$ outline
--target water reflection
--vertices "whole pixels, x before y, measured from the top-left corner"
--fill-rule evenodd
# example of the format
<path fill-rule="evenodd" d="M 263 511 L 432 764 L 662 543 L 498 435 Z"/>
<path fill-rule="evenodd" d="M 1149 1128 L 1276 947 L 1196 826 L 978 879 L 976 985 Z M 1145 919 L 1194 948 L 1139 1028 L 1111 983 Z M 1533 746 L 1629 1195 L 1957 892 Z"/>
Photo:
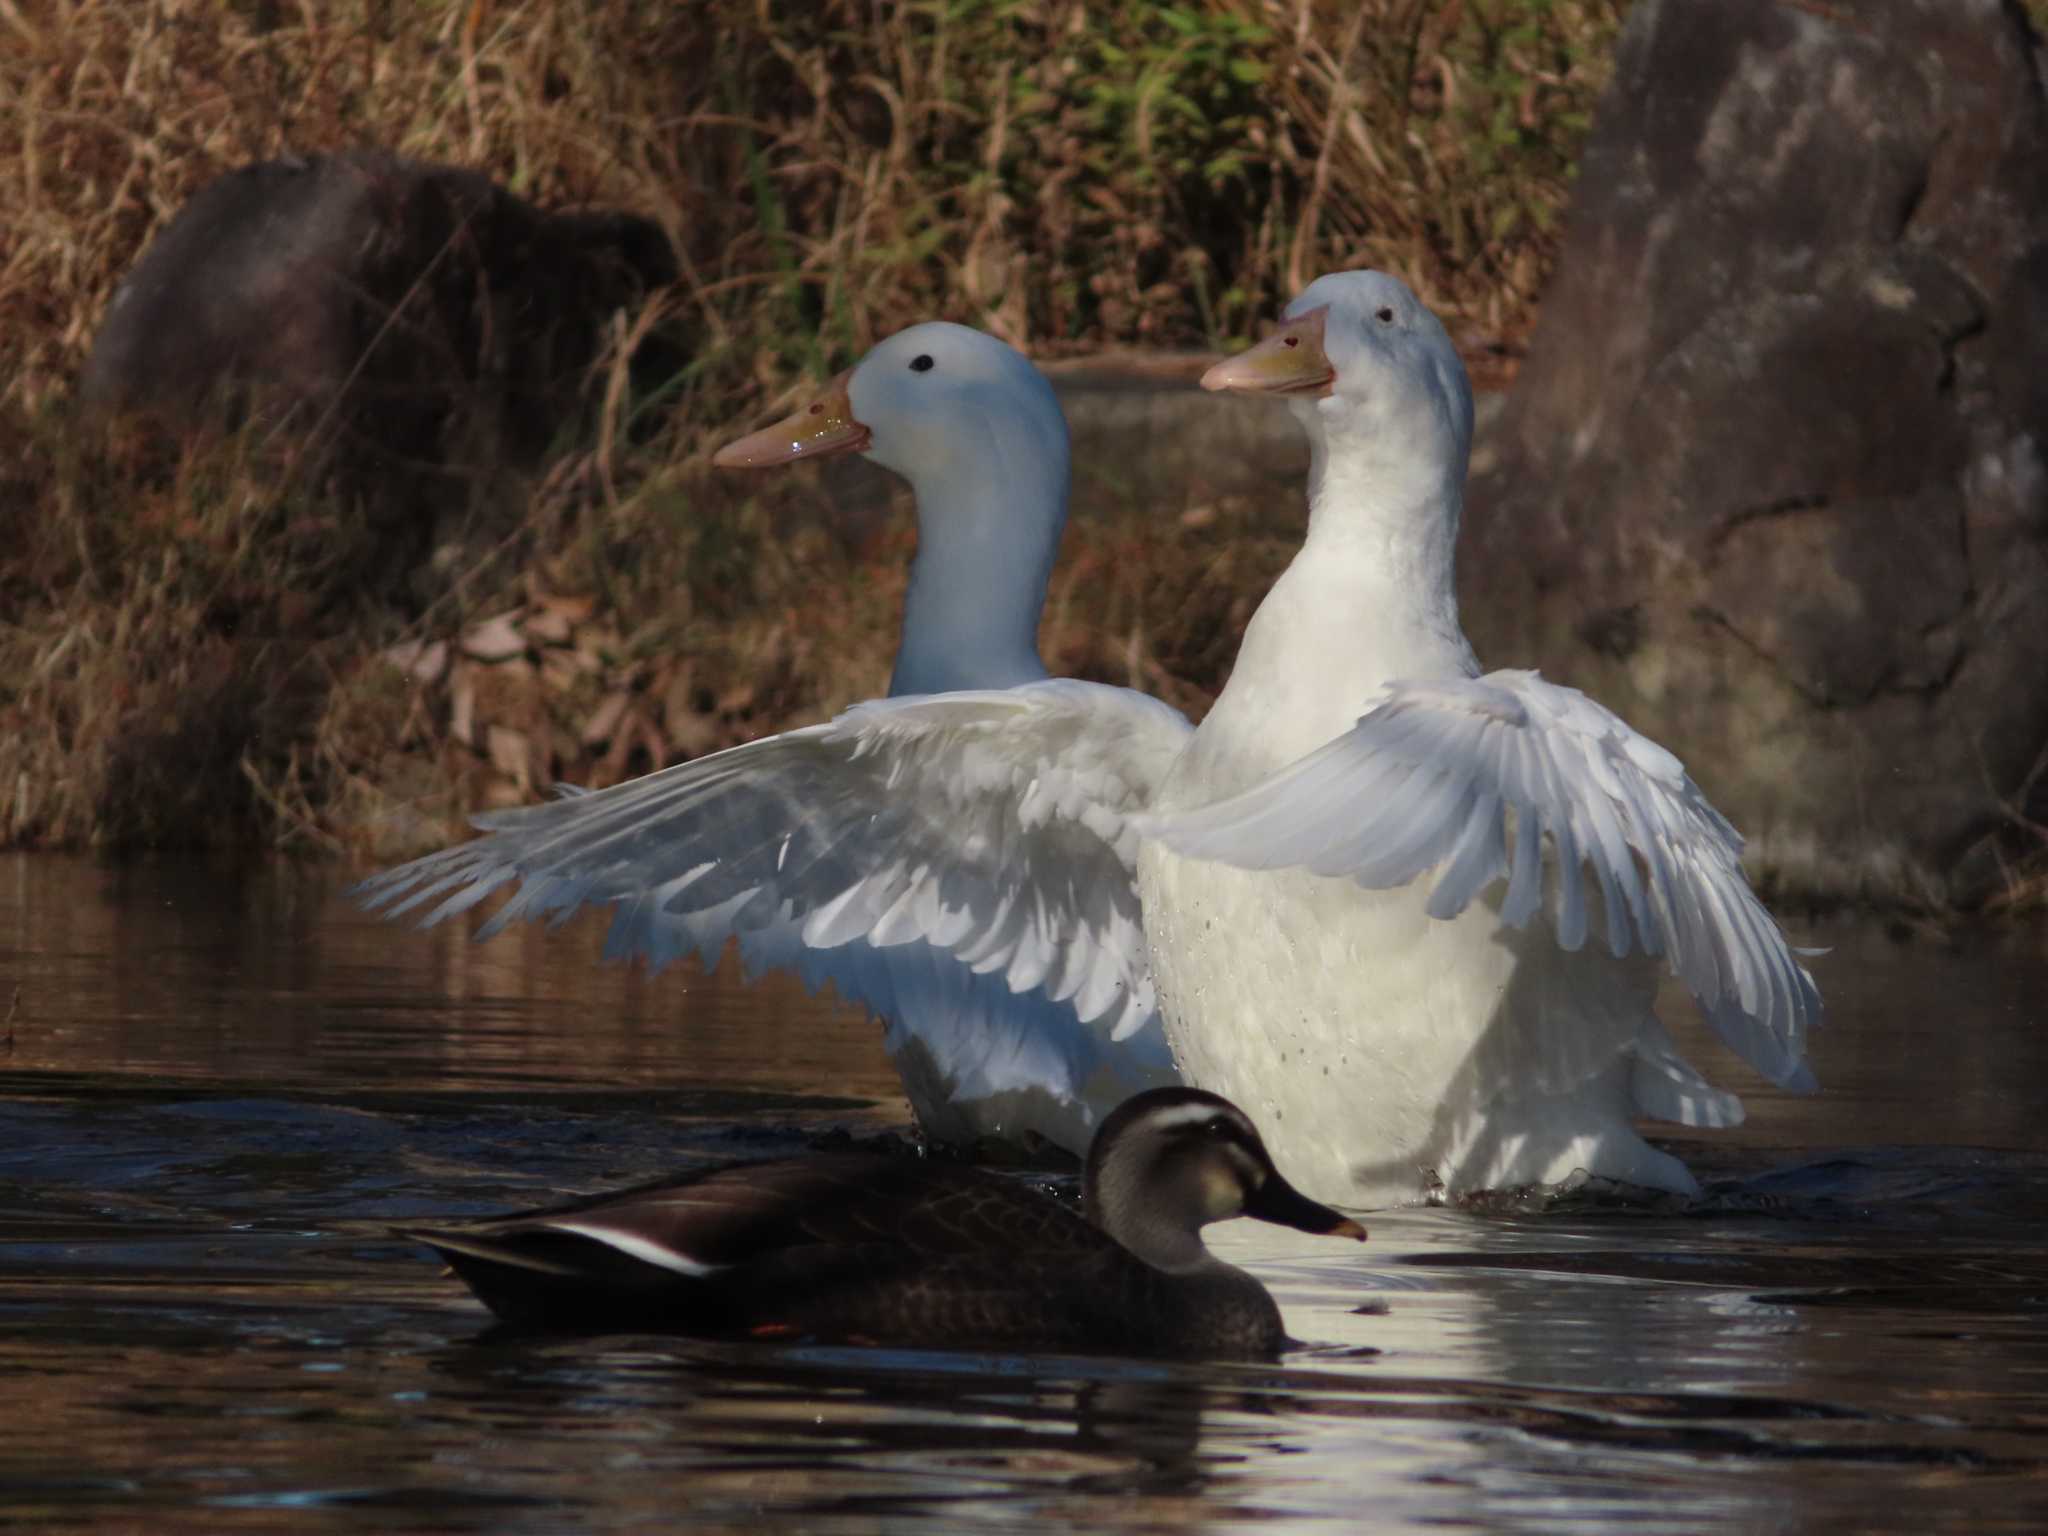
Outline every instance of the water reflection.
<path fill-rule="evenodd" d="M 1245 1222 L 1217 1233 L 1216 1248 L 1267 1278 L 1305 1349 L 1271 1369 L 727 1345 L 675 1340 L 491 1341 L 485 1315 L 420 1252 L 385 1236 L 384 1222 L 512 1208 L 724 1158 L 792 1151 L 820 1135 L 888 1131 L 904 1113 L 872 1026 L 794 992 L 599 967 L 597 925 L 481 945 L 369 923 L 336 898 L 333 873 L 265 869 L 242 881 L 181 868 L 119 870 L 20 858 L 0 861 L 0 953 L 21 994 L 12 1053 L 0 1045 L 0 1385 L 14 1411 L 0 1446 L 0 1524 L 86 1531 L 720 1529 L 778 1523 L 825 1531 L 1243 1529 L 1731 1530 L 2043 1528 L 2048 1417 L 2048 1136 L 2037 1112 L 2045 1049 L 2026 1000 L 2048 979 L 2026 940 L 1945 950 L 1851 930 L 1826 962 L 1835 1019 L 1815 1044 L 1821 1101 L 1753 1093 L 1751 1126 L 1683 1149 L 1712 1182 L 1700 1206 L 1617 1210 L 1596 1191 L 1559 1210 L 1382 1213 L 1362 1250 Z"/>
<path fill-rule="evenodd" d="M 531 925 L 479 946 L 455 925 L 420 933 L 363 915 L 342 895 L 343 871 L 268 863 L 233 877 L 182 864 L 99 868 L 81 861 L 0 855 L 0 952 L 18 996 L 14 1047 L 0 1064 L 15 1071 L 188 1078 L 277 1086 L 526 1089 L 694 1084 L 730 1089 L 759 1088 L 874 1100 L 900 1119 L 900 1095 L 876 1034 L 855 1011 L 823 1005 L 786 978 L 743 987 L 732 974 L 679 967 L 661 976 L 600 962 L 602 923 L 581 923 L 554 934 Z"/>

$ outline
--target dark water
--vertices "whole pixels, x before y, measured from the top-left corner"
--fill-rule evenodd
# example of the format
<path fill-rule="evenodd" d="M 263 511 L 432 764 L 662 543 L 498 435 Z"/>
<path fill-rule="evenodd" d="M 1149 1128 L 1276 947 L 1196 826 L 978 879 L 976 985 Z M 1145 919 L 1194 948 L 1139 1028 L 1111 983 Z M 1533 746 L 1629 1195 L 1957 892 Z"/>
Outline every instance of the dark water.
<path fill-rule="evenodd" d="M 339 900 L 332 871 L 269 870 L 249 879 L 14 857 L 0 864 L 0 1097 L 0 1528 L 105 1532 L 360 1531 L 1394 1529 L 1549 1531 L 2018 1530 L 2048 1529 L 2048 1052 L 2035 1003 L 2048 987 L 2048 939 L 2034 931 L 1947 945 L 1820 929 L 1834 1020 L 1813 1053 L 1829 1094 L 1803 1103 L 1755 1091 L 1744 1131 L 1684 1147 L 1714 1188 L 1698 1208 L 1617 1211 L 1594 1190 L 1549 1211 L 1381 1213 L 1364 1249 L 1238 1222 L 1215 1245 L 1267 1278 L 1306 1349 L 1267 1369 L 611 1339 L 594 1343 L 478 1343 L 482 1315 L 423 1255 L 381 1235 L 386 1220 L 503 1208 L 903 1121 L 873 1030 L 792 990 L 598 968 L 594 925 L 476 945 L 368 922 Z"/>

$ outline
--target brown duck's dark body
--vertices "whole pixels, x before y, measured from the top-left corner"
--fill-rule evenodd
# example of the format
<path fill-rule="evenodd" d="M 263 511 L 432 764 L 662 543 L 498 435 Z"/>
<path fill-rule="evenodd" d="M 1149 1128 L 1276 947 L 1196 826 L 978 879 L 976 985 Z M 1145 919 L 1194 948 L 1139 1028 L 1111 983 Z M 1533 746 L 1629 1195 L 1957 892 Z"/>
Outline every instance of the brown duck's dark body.
<path fill-rule="evenodd" d="M 408 1233 L 438 1249 L 484 1302 L 507 1324 L 555 1329 L 676 1331 L 708 1336 L 796 1337 L 917 1347 L 1001 1347 L 1163 1355 L 1270 1358 L 1287 1342 L 1278 1308 L 1257 1280 L 1216 1260 L 1191 1273 L 1171 1274 L 1152 1267 L 1060 1202 L 999 1174 L 907 1157 L 848 1152 L 733 1166 L 576 1205 L 499 1221 Z M 588 1235 L 564 1230 L 564 1222 L 631 1234 L 632 1245 L 684 1257 L 704 1273 L 683 1273 Z"/>

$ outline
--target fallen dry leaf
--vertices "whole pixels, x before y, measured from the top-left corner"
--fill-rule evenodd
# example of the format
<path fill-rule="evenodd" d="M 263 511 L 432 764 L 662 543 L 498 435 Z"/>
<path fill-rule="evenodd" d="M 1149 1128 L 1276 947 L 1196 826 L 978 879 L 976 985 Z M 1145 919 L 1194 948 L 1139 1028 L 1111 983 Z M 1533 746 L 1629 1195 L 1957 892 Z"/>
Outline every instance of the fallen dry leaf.
<path fill-rule="evenodd" d="M 543 608 L 529 614 L 522 623 L 523 632 L 529 641 L 550 646 L 567 645 L 572 635 L 574 626 L 572 621 L 563 614 Z"/>
<path fill-rule="evenodd" d="M 511 779 L 523 789 L 530 791 L 532 783 L 530 742 L 525 732 L 499 724 L 491 724 L 486 729 L 486 754 L 493 767 Z"/>
<path fill-rule="evenodd" d="M 473 627 L 462 636 L 461 647 L 464 654 L 478 661 L 497 662 L 525 654 L 527 643 L 518 621 L 519 615 L 514 611 L 495 616 Z"/>
<path fill-rule="evenodd" d="M 533 611 L 556 617 L 573 628 L 587 622 L 596 611 L 597 601 L 594 595 L 540 595 L 533 599 Z"/>
<path fill-rule="evenodd" d="M 581 742 L 586 747 L 593 747 L 618 735 L 618 726 L 632 702 L 633 695 L 624 690 L 618 690 L 606 696 L 586 721 L 581 732 Z"/>
<path fill-rule="evenodd" d="M 415 640 L 391 646 L 381 653 L 384 660 L 417 684 L 429 685 L 441 678 L 447 667 L 450 648 L 445 640 L 430 642 Z"/>
<path fill-rule="evenodd" d="M 455 667 L 450 684 L 451 708 L 449 729 L 452 736 L 466 746 L 475 747 L 475 694 L 474 667 L 465 663 Z"/>

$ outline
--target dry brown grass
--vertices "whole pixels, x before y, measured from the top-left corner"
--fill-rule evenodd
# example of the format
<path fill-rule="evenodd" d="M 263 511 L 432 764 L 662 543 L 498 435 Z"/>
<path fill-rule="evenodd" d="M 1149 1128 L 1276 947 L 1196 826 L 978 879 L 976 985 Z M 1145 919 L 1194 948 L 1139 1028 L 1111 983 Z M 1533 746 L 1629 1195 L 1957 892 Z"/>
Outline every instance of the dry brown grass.
<path fill-rule="evenodd" d="M 601 671 L 547 690 L 532 727 L 538 775 L 602 776 L 822 714 L 885 677 L 908 527 L 862 543 L 809 519 L 811 484 L 711 481 L 702 450 L 913 319 L 940 315 L 986 326 L 1040 355 L 1130 346 L 1221 347 L 1243 338 L 1316 271 L 1368 262 L 1400 272 L 1479 344 L 1517 345 L 1548 270 L 1577 143 L 1604 72 L 1621 0 L 1041 0 L 956 4 L 836 0 L 771 10 L 750 0 L 465 0 L 292 4 L 279 0 L 0 0 L 0 493 L 18 527 L 0 557 L 0 837 L 15 843 L 332 842 L 417 801 L 430 828 L 509 782 L 500 765 L 449 736 L 445 685 L 417 689 L 375 658 L 384 645 L 445 637 L 540 597 L 590 598 Z M 116 281 L 195 189 L 237 165 L 282 153 L 367 143 L 478 168 L 542 205 L 628 208 L 662 224 L 684 275 L 646 314 L 618 317 L 619 355 L 593 375 L 598 434 L 531 483 L 510 482 L 499 535 L 449 578 L 394 591 L 360 512 L 242 442 L 104 449 L 72 422 L 67 395 Z M 1194 529 L 1136 518 L 1072 531 L 1045 644 L 1054 665 L 1141 683 L 1198 708 L 1213 688 L 1285 535 L 1241 517 Z M 656 402 L 623 391 L 620 359 L 653 324 L 684 344 L 692 362 Z M 581 739 L 591 711 L 620 689 L 645 700 L 655 732 L 625 756 Z"/>

